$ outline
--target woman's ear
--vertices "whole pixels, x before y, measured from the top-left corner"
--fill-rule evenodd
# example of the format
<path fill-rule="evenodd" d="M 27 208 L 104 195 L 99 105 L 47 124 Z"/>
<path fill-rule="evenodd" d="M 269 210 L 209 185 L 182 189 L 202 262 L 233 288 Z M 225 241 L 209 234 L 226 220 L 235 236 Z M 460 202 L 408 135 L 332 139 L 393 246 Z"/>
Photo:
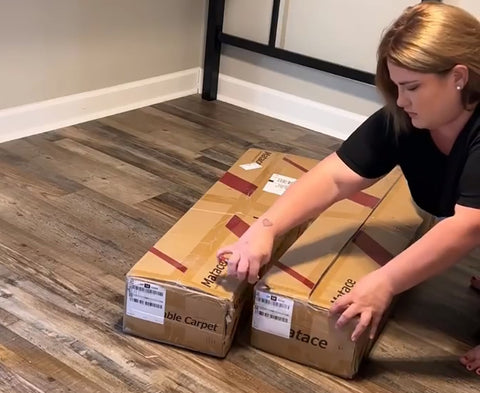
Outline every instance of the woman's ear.
<path fill-rule="evenodd" d="M 458 90 L 460 90 L 464 88 L 468 81 L 469 75 L 469 71 L 467 66 L 459 64 L 457 64 L 457 65 L 453 67 L 451 75 L 453 76 L 453 80 L 455 85 Z"/>

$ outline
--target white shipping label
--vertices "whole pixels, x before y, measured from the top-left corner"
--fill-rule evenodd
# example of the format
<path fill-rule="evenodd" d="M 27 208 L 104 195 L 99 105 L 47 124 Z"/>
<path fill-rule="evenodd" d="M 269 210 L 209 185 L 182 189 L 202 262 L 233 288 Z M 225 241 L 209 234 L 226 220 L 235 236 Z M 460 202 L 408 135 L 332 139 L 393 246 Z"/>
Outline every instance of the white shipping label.
<path fill-rule="evenodd" d="M 263 191 L 276 194 L 281 195 L 285 192 L 290 185 L 296 181 L 297 179 L 286 176 L 277 174 L 273 174 L 265 185 Z"/>
<path fill-rule="evenodd" d="M 161 324 L 164 324 L 164 319 L 166 299 L 166 290 L 161 286 L 144 281 L 132 278 L 128 279 L 127 291 L 126 314 L 133 317 Z"/>
<path fill-rule="evenodd" d="M 241 168 L 248 171 L 249 170 L 257 169 L 262 168 L 262 166 L 255 162 L 251 163 L 245 164 L 240 165 Z"/>
<path fill-rule="evenodd" d="M 282 337 L 289 338 L 294 304 L 294 300 L 283 297 L 259 291 L 256 291 L 253 317 L 252 324 L 253 328 L 269 333 L 277 335 Z"/>

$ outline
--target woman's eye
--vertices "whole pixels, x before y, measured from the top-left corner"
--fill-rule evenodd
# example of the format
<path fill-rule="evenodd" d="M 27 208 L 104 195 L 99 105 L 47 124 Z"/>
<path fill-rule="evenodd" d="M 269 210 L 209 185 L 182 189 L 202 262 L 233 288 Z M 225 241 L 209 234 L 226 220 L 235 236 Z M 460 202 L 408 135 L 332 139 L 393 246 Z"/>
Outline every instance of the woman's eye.
<path fill-rule="evenodd" d="M 409 91 L 414 91 L 420 86 L 416 85 L 415 86 L 407 87 L 406 89 Z"/>

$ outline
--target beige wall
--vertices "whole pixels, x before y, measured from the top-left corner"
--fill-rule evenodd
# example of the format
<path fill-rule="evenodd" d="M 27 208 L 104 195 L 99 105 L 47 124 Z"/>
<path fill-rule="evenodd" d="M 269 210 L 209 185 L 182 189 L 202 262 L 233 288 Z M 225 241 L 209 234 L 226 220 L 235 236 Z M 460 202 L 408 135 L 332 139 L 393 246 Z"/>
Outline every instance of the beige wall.
<path fill-rule="evenodd" d="M 474 15 L 478 18 L 480 18 L 480 1 L 478 0 L 444 0 L 444 3 L 450 4 L 461 7 L 468 11 Z"/>
<path fill-rule="evenodd" d="M 376 67 L 376 50 L 383 31 L 388 26 L 399 16 L 406 7 L 417 4 L 418 0 L 326 0 L 322 1 L 314 0 L 289 0 L 286 7 L 283 28 L 284 43 L 282 45 L 285 49 L 369 72 L 374 74 Z"/>
<path fill-rule="evenodd" d="M 373 86 L 361 83 L 301 66 L 282 61 L 233 47 L 225 46 L 221 60 L 220 72 L 226 75 L 263 86 L 339 108 L 356 113 L 367 116 L 381 106 L 381 101 L 378 96 L 376 90 Z"/>
<path fill-rule="evenodd" d="M 227 0 L 225 3 L 224 26 L 223 31 L 226 33 L 263 43 L 268 43 L 273 0 Z M 285 0 L 280 1 L 282 4 Z"/>
<path fill-rule="evenodd" d="M 0 65 L 0 109 L 92 90 L 200 66 L 203 66 L 204 38 L 207 0 L 41 0 L 17 0 L 0 2 L 0 51 L 2 58 Z M 375 89 L 371 86 L 227 46 L 221 60 L 221 73 L 365 115 L 382 105 Z M 364 39 L 365 59 L 360 59 L 358 52 L 345 50 L 346 40 L 321 40 L 321 34 L 313 41 L 307 42 L 303 37 L 300 19 L 309 21 L 314 13 L 305 11 L 306 4 L 321 15 L 322 2 L 310 0 L 283 0 L 277 43 L 288 49 L 319 56 L 325 59 L 370 70 L 372 66 L 372 49 L 378 38 L 371 33 L 368 37 L 354 36 L 354 42 Z M 224 31 L 266 43 L 273 0 L 227 0 Z M 332 13 L 344 9 L 350 10 L 341 17 L 342 22 L 331 26 L 352 26 L 348 18 L 354 20 L 359 13 L 347 4 L 358 0 L 328 0 L 322 5 Z M 463 7 L 480 17 L 480 0 L 446 0 L 446 2 Z M 329 27 L 322 23 L 309 23 L 304 31 L 315 29 L 322 31 Z M 390 1 L 398 8 L 412 2 L 408 0 Z M 391 10 L 380 19 L 386 23 L 393 16 Z M 376 1 L 387 2 L 383 0 L 365 0 L 367 9 Z M 378 15 L 372 15 L 373 20 L 378 31 Z M 335 46 L 343 49 L 335 52 Z"/>
<path fill-rule="evenodd" d="M 418 0 L 282 0 L 279 28 L 277 34 L 277 46 L 293 51 L 373 73 L 375 72 L 376 50 L 382 31 L 409 5 L 418 4 Z M 233 77 L 367 116 L 383 104 L 374 87 L 350 80 L 249 52 L 241 49 L 225 46 L 221 62 L 221 73 Z M 264 43 L 268 42 L 268 30 L 271 16 L 272 0 L 228 0 L 226 4 L 225 23 L 224 30 L 229 33 Z M 457 5 L 480 17 L 480 0 L 445 0 L 446 3 Z"/>
<path fill-rule="evenodd" d="M 406 6 L 416 3 L 416 0 L 367 0 L 360 2 L 356 0 L 283 0 L 277 37 L 277 46 L 332 62 L 364 70 L 374 73 L 376 49 L 381 33 Z M 374 87 L 369 85 L 267 57 L 236 48 L 225 46 L 221 62 L 221 73 L 237 78 L 363 115 L 369 115 L 383 104 Z M 225 22 L 224 31 L 246 38 L 264 43 L 268 42 L 268 32 L 271 16 L 272 0 L 228 0 L 226 4 Z M 358 14 L 363 14 L 360 24 Z"/>
<path fill-rule="evenodd" d="M 201 66 L 203 62 L 203 43 L 206 0 L 17 0 L 0 2 L 0 87 L 0 109 L 120 84 Z"/>

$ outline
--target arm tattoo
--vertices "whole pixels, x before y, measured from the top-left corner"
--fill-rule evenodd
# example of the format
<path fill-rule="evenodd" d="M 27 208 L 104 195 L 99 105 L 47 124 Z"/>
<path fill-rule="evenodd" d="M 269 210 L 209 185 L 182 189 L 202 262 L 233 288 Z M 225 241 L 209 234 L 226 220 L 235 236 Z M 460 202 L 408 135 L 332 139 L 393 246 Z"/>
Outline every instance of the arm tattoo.
<path fill-rule="evenodd" d="M 263 226 L 267 227 L 272 226 L 273 226 L 273 224 L 269 219 L 265 218 L 262 221 Z"/>

